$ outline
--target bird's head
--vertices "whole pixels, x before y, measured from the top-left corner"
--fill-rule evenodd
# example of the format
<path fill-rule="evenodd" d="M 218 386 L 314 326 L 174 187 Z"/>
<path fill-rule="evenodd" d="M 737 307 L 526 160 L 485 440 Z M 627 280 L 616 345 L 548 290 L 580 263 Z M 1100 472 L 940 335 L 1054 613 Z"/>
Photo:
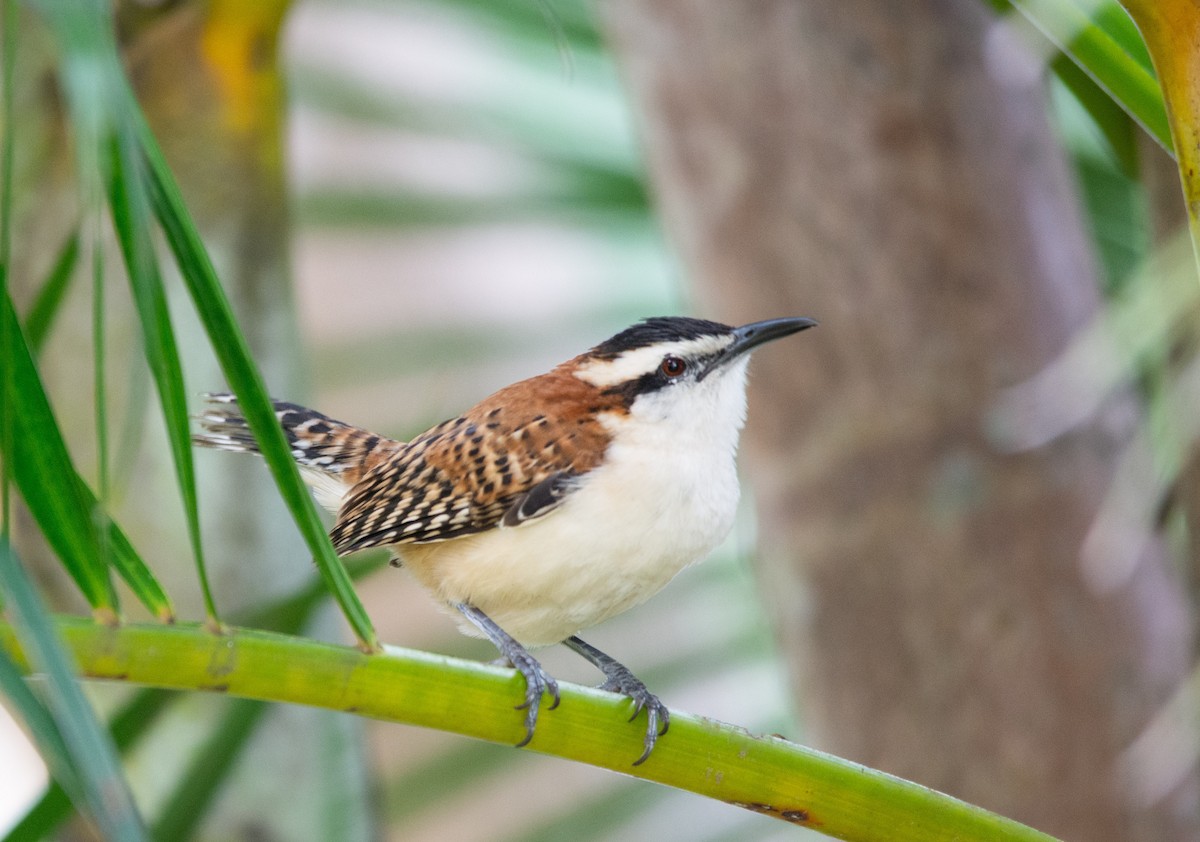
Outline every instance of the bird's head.
<path fill-rule="evenodd" d="M 694 425 L 707 421 L 730 427 L 734 433 L 741 427 L 745 409 L 745 373 L 750 351 L 765 343 L 817 325 L 809 318 L 782 318 L 757 322 L 738 327 L 688 317 L 657 317 L 644 320 L 601 343 L 574 361 L 574 375 L 609 395 L 620 396 L 632 417 Z"/>

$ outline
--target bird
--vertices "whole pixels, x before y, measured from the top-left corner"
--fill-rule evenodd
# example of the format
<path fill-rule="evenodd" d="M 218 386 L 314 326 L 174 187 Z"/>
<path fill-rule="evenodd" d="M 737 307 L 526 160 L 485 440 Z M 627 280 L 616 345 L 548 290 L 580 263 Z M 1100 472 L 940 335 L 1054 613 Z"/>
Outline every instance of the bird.
<path fill-rule="evenodd" d="M 319 503 L 336 517 L 329 536 L 339 556 L 382 546 L 395 553 L 391 564 L 407 569 L 457 621 L 463 634 L 488 639 L 525 680 L 523 747 L 532 739 L 544 696 L 553 710 L 560 703 L 558 685 L 529 650 L 562 643 L 595 666 L 605 676 L 600 688 L 632 699 L 632 720 L 646 710 L 647 725 L 637 766 L 646 761 L 671 722 L 668 708 L 625 665 L 579 638 L 580 633 L 650 598 L 682 570 L 710 553 L 731 531 L 740 494 L 735 455 L 746 414 L 747 366 L 752 349 L 817 325 L 811 318 L 776 318 L 735 327 L 694 317 L 664 316 L 644 319 L 544 373 L 506 386 L 462 413 L 405 442 L 376 434 L 296 404 L 272 402 L 299 470 Z M 258 453 L 258 446 L 231 393 L 211 393 L 195 444 L 227 451 Z"/>

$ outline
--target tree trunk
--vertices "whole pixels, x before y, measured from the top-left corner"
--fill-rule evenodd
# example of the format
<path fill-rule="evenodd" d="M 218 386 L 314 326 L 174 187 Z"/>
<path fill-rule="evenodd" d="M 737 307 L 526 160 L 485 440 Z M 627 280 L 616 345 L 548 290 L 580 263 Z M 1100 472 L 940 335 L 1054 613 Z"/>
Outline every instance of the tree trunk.
<path fill-rule="evenodd" d="M 1134 406 L 1125 398 L 1045 446 L 1019 451 L 1003 448 L 1005 417 L 996 411 L 1008 388 L 1038 372 L 1099 308 L 1091 259 L 1064 164 L 1045 118 L 1039 66 L 977 0 L 721 3 L 692 0 L 612 0 L 604 9 L 643 121 L 646 152 L 666 225 L 696 285 L 705 313 L 735 323 L 782 314 L 816 316 L 822 325 L 787 348 L 768 349 L 755 360 L 745 463 L 759 502 L 760 577 L 794 676 L 808 741 L 839 754 L 946 791 L 1072 840 L 1193 839 L 1196 833 L 1196 781 L 1191 775 L 1155 804 L 1137 803 L 1117 773 L 1119 758 L 1186 673 L 1190 632 L 1177 583 L 1166 574 L 1160 545 L 1143 546 L 1130 577 L 1103 593 L 1089 587 L 1080 574 L 1081 548 L 1110 481 Z"/>
<path fill-rule="evenodd" d="M 1180 174 L 1176 161 L 1146 134 L 1139 138 L 1139 174 L 1146 194 L 1151 244 L 1159 254 L 1174 242 L 1189 237 L 1187 213 L 1180 187 Z M 1200 608 L 1200 440 L 1193 439 L 1179 443 L 1183 450 L 1180 469 L 1161 507 L 1160 516 L 1169 525 L 1176 516 L 1182 519 L 1186 535 L 1179 543 L 1180 565 L 1187 573 L 1189 600 L 1194 617 Z M 1185 406 L 1194 406 L 1194 387 L 1189 391 L 1186 385 L 1197 382 L 1196 371 L 1200 364 L 1200 292 L 1194 288 L 1194 279 L 1189 278 L 1193 295 L 1182 305 L 1173 301 L 1175 330 L 1164 339 L 1165 369 L 1169 384 L 1179 393 L 1174 397 Z M 1187 273 L 1191 273 L 1193 254 L 1190 248 L 1175 250 L 1188 265 Z"/>

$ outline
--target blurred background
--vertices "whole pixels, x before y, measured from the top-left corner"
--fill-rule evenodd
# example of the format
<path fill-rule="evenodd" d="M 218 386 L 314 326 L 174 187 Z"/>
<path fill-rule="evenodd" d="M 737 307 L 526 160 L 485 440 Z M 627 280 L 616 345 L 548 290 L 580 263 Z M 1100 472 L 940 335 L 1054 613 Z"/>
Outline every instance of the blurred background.
<path fill-rule="evenodd" d="M 1200 839 L 1193 639 L 1200 481 L 1197 459 L 1197 287 L 1173 160 L 1009 6 L 973 0 L 719 3 L 690 0 L 309 0 L 251 3 L 177 1 L 116 4 L 126 65 L 275 394 L 393 437 L 408 438 L 511 381 L 540 372 L 647 315 L 686 313 L 738 323 L 779 315 L 812 315 L 822 327 L 756 358 L 743 460 L 746 509 L 727 545 L 651 602 L 597 629 L 588 639 L 624 660 L 672 707 L 785 736 L 954 794 L 1068 839 Z M 90 687 L 109 715 L 147 723 L 125 750 L 133 786 L 148 815 L 181 813 L 160 839 L 771 840 L 807 833 L 726 805 L 561 761 L 425 730 L 207 697 L 147 697 L 122 688 Z M 168 449 L 132 332 L 133 308 L 116 293 L 109 304 L 117 513 L 189 620 L 204 615 L 174 500 Z M 217 603 L 233 613 L 280 602 L 313 580 L 308 555 L 258 461 L 207 452 L 197 459 Z M 78 220 L 68 129 L 57 110 L 48 34 L 32 14 L 20 19 L 17 304 L 29 308 Z M 359 590 L 385 642 L 485 660 L 495 653 L 460 636 L 408 577 L 371 557 Z M 40 360 L 79 465 L 90 464 L 89 291 L 76 282 Z M 45 769 L 0 708 L 0 830 L 16 823 L 45 786 Z M 225 387 L 183 296 L 174 310 L 193 394 Z M 259 621 L 342 641 L 347 633 L 330 610 L 308 609 Z M 543 661 L 563 680 L 599 683 L 578 657 L 549 649 Z M 38 568 L 61 609 L 84 610 L 53 561 Z M 49 558 L 30 528 L 18 533 L 26 559 Z M 1091 9 L 1137 43 L 1115 4 Z M 53 838 L 90 838 L 82 825 L 68 825 Z"/>

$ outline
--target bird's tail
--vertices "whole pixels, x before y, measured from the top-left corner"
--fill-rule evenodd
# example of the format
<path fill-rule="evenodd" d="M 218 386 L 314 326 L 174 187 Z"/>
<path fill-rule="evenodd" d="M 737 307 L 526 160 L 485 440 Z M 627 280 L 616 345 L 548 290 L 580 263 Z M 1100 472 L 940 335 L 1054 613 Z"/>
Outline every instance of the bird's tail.
<path fill-rule="evenodd" d="M 372 467 L 385 456 L 403 446 L 400 442 L 373 434 L 366 430 L 328 417 L 318 412 L 292 403 L 273 401 L 273 408 L 304 479 L 313 489 L 318 501 L 329 510 L 336 513 L 346 493 Z M 213 393 L 205 396 L 210 405 L 198 418 L 204 431 L 193 436 L 193 442 L 200 446 L 234 452 L 260 453 L 258 445 L 245 419 L 238 409 L 236 396 L 228 393 Z"/>

